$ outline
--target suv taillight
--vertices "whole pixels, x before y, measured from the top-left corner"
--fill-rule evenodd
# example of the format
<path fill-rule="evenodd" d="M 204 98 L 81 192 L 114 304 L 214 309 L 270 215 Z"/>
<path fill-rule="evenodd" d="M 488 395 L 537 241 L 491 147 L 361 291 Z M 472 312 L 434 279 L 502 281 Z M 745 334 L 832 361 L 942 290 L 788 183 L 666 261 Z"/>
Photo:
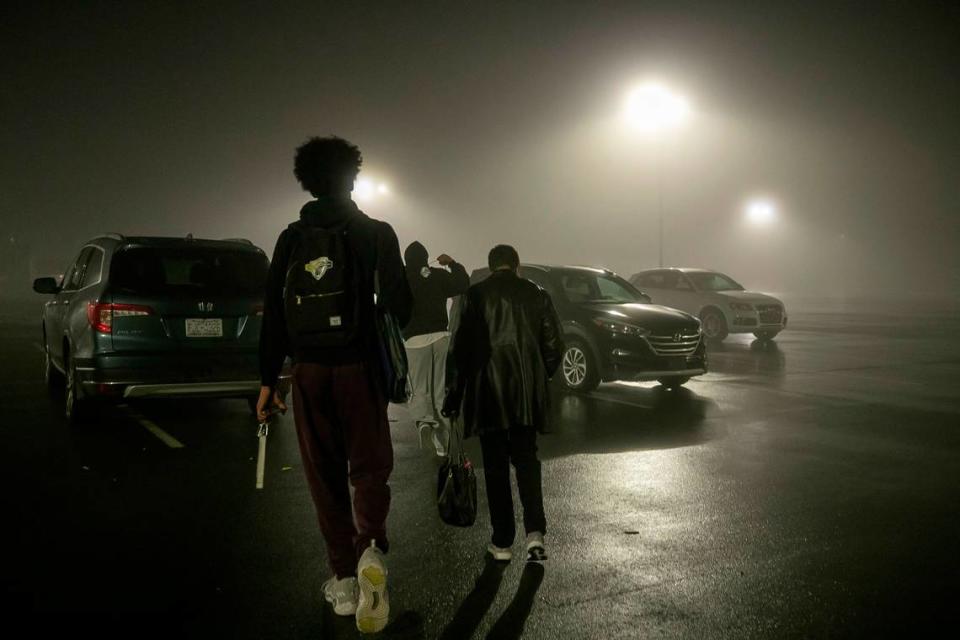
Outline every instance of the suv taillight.
<path fill-rule="evenodd" d="M 151 307 L 142 305 L 126 304 L 100 303 L 89 302 L 87 310 L 87 315 L 89 323 L 97 332 L 108 334 L 112 333 L 112 325 L 114 317 L 143 316 L 152 315 L 153 311 Z"/>

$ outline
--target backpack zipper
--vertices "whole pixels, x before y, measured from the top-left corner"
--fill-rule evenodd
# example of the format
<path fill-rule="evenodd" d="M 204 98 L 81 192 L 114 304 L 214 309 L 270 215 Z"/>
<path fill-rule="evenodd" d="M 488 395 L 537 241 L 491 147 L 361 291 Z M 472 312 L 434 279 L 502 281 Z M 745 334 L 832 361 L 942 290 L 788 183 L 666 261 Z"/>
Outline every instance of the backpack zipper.
<path fill-rule="evenodd" d="M 331 293 L 321 294 L 316 294 L 296 295 L 296 301 L 297 305 L 301 305 L 302 299 L 307 298 L 323 298 L 343 294 L 345 291 L 336 291 Z"/>

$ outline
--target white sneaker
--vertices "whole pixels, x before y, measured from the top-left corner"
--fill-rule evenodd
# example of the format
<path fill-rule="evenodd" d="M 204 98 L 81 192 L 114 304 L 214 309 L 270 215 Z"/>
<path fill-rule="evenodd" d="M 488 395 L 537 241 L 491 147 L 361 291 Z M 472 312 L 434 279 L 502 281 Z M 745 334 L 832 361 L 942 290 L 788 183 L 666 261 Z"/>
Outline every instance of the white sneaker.
<path fill-rule="evenodd" d="M 547 559 L 545 550 L 543 533 L 538 532 L 531 532 L 526 536 L 527 562 L 542 562 Z"/>
<path fill-rule="evenodd" d="M 509 562 L 512 558 L 512 552 L 510 548 L 501 548 L 496 546 L 492 543 L 488 543 L 487 551 L 488 551 L 496 561 L 505 562 Z"/>
<path fill-rule="evenodd" d="M 355 614 L 357 609 L 357 592 L 358 586 L 356 577 L 350 577 L 338 580 L 336 577 L 332 577 L 323 583 L 323 591 L 326 601 L 332 604 L 335 614 L 343 616 L 351 616 Z"/>
<path fill-rule="evenodd" d="M 375 541 L 371 541 L 370 547 L 364 551 L 359 561 L 357 568 L 359 591 L 359 602 L 355 612 L 357 629 L 363 633 L 375 633 L 380 631 L 387 625 L 389 614 L 389 603 L 387 587 L 387 572 L 382 553 L 376 546 Z"/>
<path fill-rule="evenodd" d="M 438 434 L 441 429 L 441 425 L 434 423 L 432 434 L 432 440 L 438 457 L 446 457 L 447 455 L 446 444 L 441 439 Z"/>

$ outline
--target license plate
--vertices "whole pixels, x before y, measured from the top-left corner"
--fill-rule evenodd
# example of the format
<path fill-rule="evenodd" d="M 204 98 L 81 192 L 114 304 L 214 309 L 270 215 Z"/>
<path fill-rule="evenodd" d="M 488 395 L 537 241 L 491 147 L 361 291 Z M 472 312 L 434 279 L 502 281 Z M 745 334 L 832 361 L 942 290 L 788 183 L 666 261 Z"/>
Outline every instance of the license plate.
<path fill-rule="evenodd" d="M 222 318 L 201 318 L 199 319 L 185 319 L 185 331 L 186 337 L 191 338 L 223 337 Z"/>

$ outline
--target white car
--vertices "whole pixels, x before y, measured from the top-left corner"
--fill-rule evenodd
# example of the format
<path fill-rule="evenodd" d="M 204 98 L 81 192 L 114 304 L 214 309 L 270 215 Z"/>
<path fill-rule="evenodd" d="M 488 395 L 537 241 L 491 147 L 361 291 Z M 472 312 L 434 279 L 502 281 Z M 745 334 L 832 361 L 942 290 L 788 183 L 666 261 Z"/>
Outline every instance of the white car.
<path fill-rule="evenodd" d="M 786 327 L 787 317 L 783 303 L 776 298 L 762 293 L 745 291 L 743 286 L 724 274 L 709 270 L 685 268 L 658 268 L 639 272 L 630 278 L 632 284 L 650 297 L 653 303 L 679 309 L 700 318 L 704 335 L 710 340 L 721 341 L 730 333 L 752 333 L 761 340 L 770 340 Z"/>

